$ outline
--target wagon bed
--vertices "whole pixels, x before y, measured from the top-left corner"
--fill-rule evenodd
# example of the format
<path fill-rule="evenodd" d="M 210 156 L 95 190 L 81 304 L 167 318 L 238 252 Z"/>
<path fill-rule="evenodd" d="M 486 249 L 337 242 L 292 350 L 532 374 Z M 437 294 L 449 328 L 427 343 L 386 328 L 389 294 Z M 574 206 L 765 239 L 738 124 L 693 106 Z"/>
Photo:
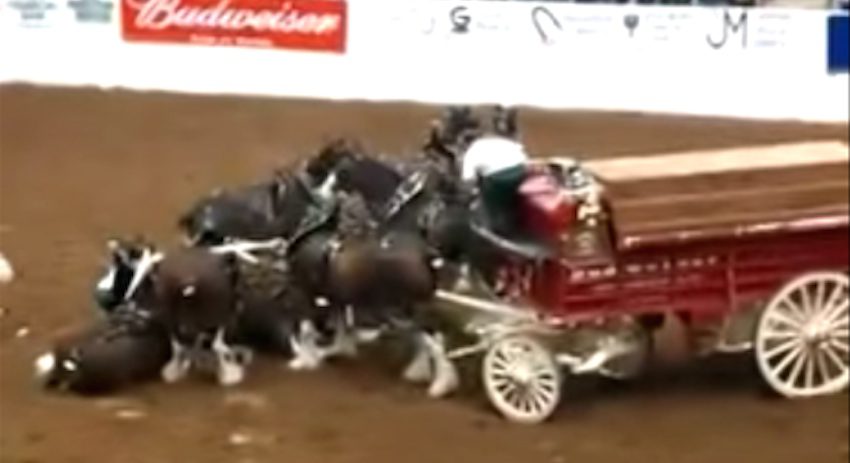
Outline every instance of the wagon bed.
<path fill-rule="evenodd" d="M 721 238 L 781 230 L 846 227 L 848 221 L 850 184 L 848 172 L 848 146 L 840 142 L 813 142 L 740 148 L 727 150 L 694 152 L 587 162 L 586 166 L 595 173 L 606 188 L 614 219 L 620 248 L 633 248 L 655 243 L 665 243 L 703 238 Z"/>

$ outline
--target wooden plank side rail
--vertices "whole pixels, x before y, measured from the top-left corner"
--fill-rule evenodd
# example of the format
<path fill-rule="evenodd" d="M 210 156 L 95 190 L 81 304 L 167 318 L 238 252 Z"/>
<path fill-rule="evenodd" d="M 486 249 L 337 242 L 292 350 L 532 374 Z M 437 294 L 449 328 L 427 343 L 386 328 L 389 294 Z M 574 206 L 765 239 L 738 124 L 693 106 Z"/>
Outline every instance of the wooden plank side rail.
<path fill-rule="evenodd" d="M 610 159 L 584 164 L 604 182 L 620 244 L 630 248 L 650 241 L 657 242 L 666 238 L 676 241 L 713 237 L 726 237 L 782 230 L 784 224 L 798 223 L 807 226 L 847 226 L 850 181 L 848 147 L 843 142 L 820 142 L 715 151 L 661 155 L 649 157 Z"/>
<path fill-rule="evenodd" d="M 832 162 L 821 164 L 786 167 L 776 167 L 713 173 L 696 173 L 692 175 L 661 178 L 622 179 L 612 182 L 603 181 L 608 197 L 625 200 L 665 197 L 671 195 L 698 194 L 739 189 L 743 187 L 772 187 L 783 188 L 795 185 L 836 182 L 850 183 L 850 172 L 847 162 Z"/>
<path fill-rule="evenodd" d="M 585 162 L 585 165 L 604 181 L 613 182 L 633 180 L 644 180 L 656 178 L 686 177 L 703 174 L 724 173 L 762 169 L 799 167 L 835 163 L 848 163 L 848 145 L 840 141 L 828 141 L 748 147 L 711 151 L 699 151 L 651 156 L 628 157 Z"/>
<path fill-rule="evenodd" d="M 847 198 L 850 193 L 849 184 L 812 185 L 783 190 L 769 189 L 759 189 L 739 191 L 723 191 L 712 194 L 677 196 L 632 202 L 624 201 L 612 203 L 615 219 L 618 224 L 649 224 L 660 221 L 684 221 L 696 225 L 701 224 L 710 225 L 717 222 L 726 223 L 728 217 L 740 217 L 747 223 L 752 222 L 746 218 L 749 214 L 762 220 L 768 219 L 774 214 L 796 211 L 805 216 L 811 211 L 834 207 L 840 207 L 848 202 Z"/>

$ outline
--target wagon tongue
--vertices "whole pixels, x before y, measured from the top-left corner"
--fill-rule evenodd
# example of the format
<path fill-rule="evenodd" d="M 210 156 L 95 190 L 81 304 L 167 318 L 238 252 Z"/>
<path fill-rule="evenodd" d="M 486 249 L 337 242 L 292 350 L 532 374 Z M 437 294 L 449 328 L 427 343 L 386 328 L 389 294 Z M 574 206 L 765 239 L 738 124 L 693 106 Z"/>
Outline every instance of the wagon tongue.
<path fill-rule="evenodd" d="M 502 302 L 465 295 L 454 292 L 442 290 L 438 290 L 435 297 L 441 301 L 487 313 L 520 319 L 535 319 L 535 312 L 524 307 L 508 304 Z"/>

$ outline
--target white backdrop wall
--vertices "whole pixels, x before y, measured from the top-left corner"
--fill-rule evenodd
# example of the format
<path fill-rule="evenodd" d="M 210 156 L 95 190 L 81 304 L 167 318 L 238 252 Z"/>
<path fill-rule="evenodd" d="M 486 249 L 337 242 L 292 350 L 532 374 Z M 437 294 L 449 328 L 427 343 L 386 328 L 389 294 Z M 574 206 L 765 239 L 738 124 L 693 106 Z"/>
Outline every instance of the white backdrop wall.
<path fill-rule="evenodd" d="M 345 49 L 333 51 L 294 51 L 286 49 L 127 41 L 122 37 L 122 12 L 118 0 L 4 0 L 0 8 L 0 81 L 163 90 L 196 93 L 218 93 L 384 101 L 402 100 L 432 103 L 508 103 L 560 109 L 618 110 L 816 121 L 848 121 L 848 73 L 827 73 L 827 11 L 812 10 L 555 4 L 551 3 L 425 0 L 349 0 L 340 31 Z M 236 6 L 253 0 L 124 0 L 125 6 L 155 1 L 226 4 Z M 261 25 L 248 32 L 263 36 Z M 264 0 L 272 5 L 282 0 Z"/>

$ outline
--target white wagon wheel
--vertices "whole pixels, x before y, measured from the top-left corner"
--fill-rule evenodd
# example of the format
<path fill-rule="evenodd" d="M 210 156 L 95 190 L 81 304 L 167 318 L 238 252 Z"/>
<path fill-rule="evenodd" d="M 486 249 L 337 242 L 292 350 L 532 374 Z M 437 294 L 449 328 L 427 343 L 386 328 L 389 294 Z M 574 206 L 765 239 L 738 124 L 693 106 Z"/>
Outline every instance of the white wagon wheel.
<path fill-rule="evenodd" d="M 512 421 L 523 424 L 535 424 L 546 420 L 555 410 L 560 400 L 562 382 L 561 371 L 551 352 L 538 341 L 526 335 L 509 335 L 494 342 L 484 357 L 482 372 L 484 386 L 490 402 L 504 416 Z"/>
<path fill-rule="evenodd" d="M 762 375 L 770 387 L 783 396 L 790 398 L 806 398 L 837 393 L 846 388 L 850 379 L 848 367 L 848 329 L 850 322 L 848 311 L 848 277 L 842 273 L 824 272 L 814 272 L 805 274 L 787 283 L 769 302 L 760 318 L 755 335 L 755 354 L 757 363 Z"/>

